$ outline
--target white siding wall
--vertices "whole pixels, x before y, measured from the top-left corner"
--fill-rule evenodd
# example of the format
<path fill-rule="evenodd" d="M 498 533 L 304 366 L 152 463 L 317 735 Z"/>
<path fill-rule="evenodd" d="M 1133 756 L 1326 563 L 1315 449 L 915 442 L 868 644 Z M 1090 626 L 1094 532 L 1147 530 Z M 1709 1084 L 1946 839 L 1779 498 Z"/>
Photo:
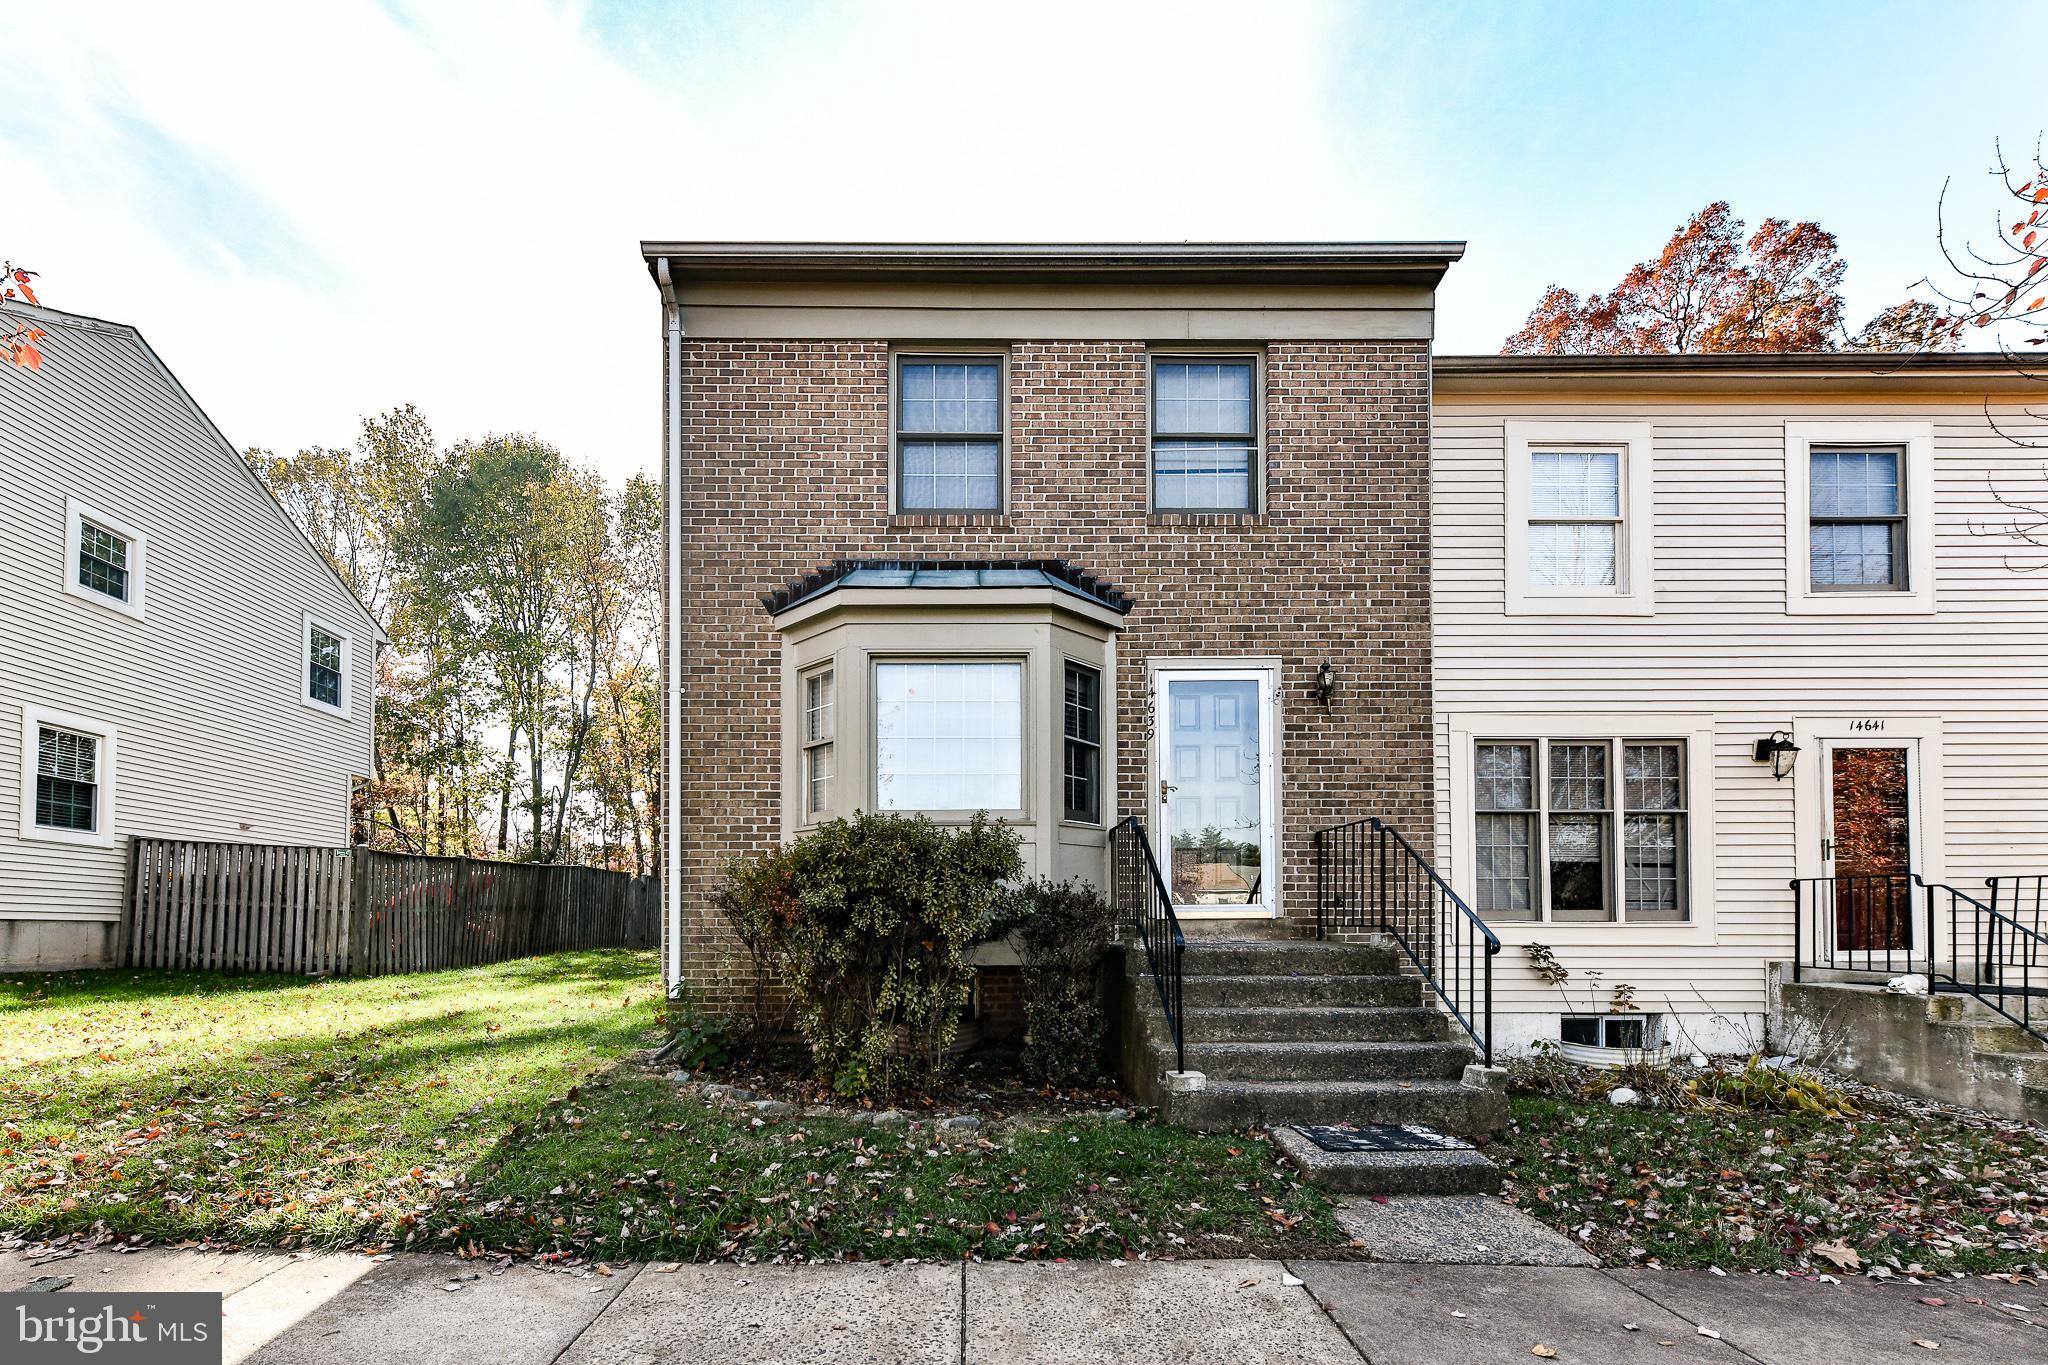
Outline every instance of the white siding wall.
<path fill-rule="evenodd" d="M 1715 818 L 1698 850 L 1696 928 L 1502 926 L 1496 1009 L 1556 1014 L 1558 994 L 1529 974 L 1521 944 L 1547 941 L 1575 973 L 1598 968 L 1608 984 L 1632 982 L 1645 1009 L 1755 1016 L 1766 1007 L 1766 964 L 1792 956 L 1793 918 L 1788 879 L 1817 872 L 1795 842 L 1795 800 L 1817 801 L 1816 748 L 1808 742 L 1795 778 L 1778 782 L 1749 756 L 1752 741 L 1809 716 L 1889 718 L 1893 733 L 1927 730 L 1940 754 L 1917 862 L 1968 890 L 1989 874 L 2048 870 L 2048 568 L 2030 575 L 2006 566 L 2048 566 L 2048 554 L 1982 531 L 2005 519 L 1987 484 L 2040 501 L 2048 498 L 2042 452 L 2022 449 L 1991 431 L 1979 401 L 1817 399 L 1652 401 L 1479 398 L 1438 393 L 1434 443 L 1435 623 L 1440 858 L 1447 868 L 1470 866 L 1471 811 L 1450 808 L 1452 718 L 1513 713 L 1612 717 L 1615 733 L 1654 733 L 1663 714 L 1712 717 Z M 1653 616 L 1508 616 L 1503 603 L 1505 421 L 1604 418 L 1651 421 L 1655 425 Z M 1786 614 L 1786 421 L 1930 421 L 1935 434 L 1936 614 L 1889 617 Z M 1995 409 L 2002 425 L 2047 435 L 2015 410 Z"/>
<path fill-rule="evenodd" d="M 128 835 L 334 846 L 348 842 L 348 780 L 370 770 L 374 636 L 371 625 L 282 511 L 190 406 L 130 329 L 39 315 L 51 334 L 40 373 L 0 365 L 0 919 L 107 920 L 119 917 Z M 115 847 L 86 847 L 21 838 L 22 723 L 25 705 L 69 713 L 118 727 Z M 64 592 L 66 497 L 77 497 L 148 536 L 145 617 L 134 619 Z M 308 611 L 353 634 L 352 696 L 348 719 L 302 704 L 302 617 Z"/>

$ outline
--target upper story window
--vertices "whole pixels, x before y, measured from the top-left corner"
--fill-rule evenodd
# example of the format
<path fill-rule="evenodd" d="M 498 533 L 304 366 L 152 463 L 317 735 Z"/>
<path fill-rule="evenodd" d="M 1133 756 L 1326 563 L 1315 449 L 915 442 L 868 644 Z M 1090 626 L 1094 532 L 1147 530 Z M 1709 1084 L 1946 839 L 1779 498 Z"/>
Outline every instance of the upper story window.
<path fill-rule="evenodd" d="M 828 666 L 805 674 L 803 680 L 803 737 L 802 760 L 803 813 L 806 820 L 812 819 L 829 809 L 835 741 L 834 670 Z"/>
<path fill-rule="evenodd" d="M 1507 423 L 1505 610 L 1510 614 L 1648 614 L 1655 596 L 1651 579 L 1653 439 L 1647 424 L 1534 421 Z"/>
<path fill-rule="evenodd" d="M 1475 909 L 1489 921 L 1672 922 L 1688 918 L 1686 743 L 1676 739 L 1530 738 L 1480 740 L 1475 747 L 1473 774 L 1473 825 Z"/>
<path fill-rule="evenodd" d="M 1531 588 L 1612 588 L 1619 582 L 1618 561 L 1622 529 L 1620 468 L 1623 456 L 1620 450 L 1578 450 L 1536 449 L 1530 453 L 1531 473 L 1529 518 L 1528 579 Z"/>
<path fill-rule="evenodd" d="M 1813 592 L 1895 592 L 1907 589 L 1906 508 L 1900 475 L 1905 452 L 1897 448 L 1863 449 L 1831 449 L 1815 447 L 1809 451 L 1809 525 L 1810 587 Z"/>
<path fill-rule="evenodd" d="M 21 807 L 21 836 L 28 839 L 112 846 L 114 839 L 113 803 L 116 732 L 112 726 L 30 705 L 23 708 Z"/>
<path fill-rule="evenodd" d="M 1093 824 L 1101 819 L 1101 726 L 1100 703 L 1101 673 L 1096 669 L 1069 661 L 1064 666 L 1063 741 L 1063 819 Z"/>
<path fill-rule="evenodd" d="M 1023 804 L 1022 752 L 1023 667 L 1018 661 L 928 661 L 875 663 L 874 775 L 878 809 L 944 813 L 1021 811 Z"/>
<path fill-rule="evenodd" d="M 144 616 L 147 538 L 119 520 L 74 498 L 67 500 L 65 585 L 66 592 L 134 617 Z"/>
<path fill-rule="evenodd" d="M 1152 504 L 1154 511 L 1256 511 L 1259 476 L 1258 360 L 1254 355 L 1234 356 L 1154 356 L 1152 363 Z"/>
<path fill-rule="evenodd" d="M 999 512 L 1003 509 L 1004 441 L 1003 358 L 999 355 L 904 355 L 897 357 L 896 418 L 896 508 L 905 512 Z"/>
<path fill-rule="evenodd" d="M 308 614 L 303 617 L 302 699 L 307 705 L 337 713 L 345 717 L 349 714 L 352 667 L 352 639 L 347 633 Z"/>
<path fill-rule="evenodd" d="M 1786 424 L 1786 610 L 1793 613 L 1867 614 L 1931 612 L 1934 608 L 1932 426 L 1917 422 L 1790 422 Z"/>

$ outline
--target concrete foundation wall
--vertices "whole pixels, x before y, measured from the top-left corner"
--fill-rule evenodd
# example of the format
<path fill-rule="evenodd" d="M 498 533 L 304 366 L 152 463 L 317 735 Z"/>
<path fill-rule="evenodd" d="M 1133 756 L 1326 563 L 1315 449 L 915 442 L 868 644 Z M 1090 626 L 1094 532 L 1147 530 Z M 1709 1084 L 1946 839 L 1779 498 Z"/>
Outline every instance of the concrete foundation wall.
<path fill-rule="evenodd" d="M 118 925 L 110 922 L 12 919 L 0 919 L 0 972 L 27 972 L 114 967 Z"/>
<path fill-rule="evenodd" d="M 1792 982 L 1782 966 L 1774 967 L 1772 1025 L 1773 1041 L 1793 1053 L 1869 1084 L 2016 1119 L 2048 1122 L 2048 1056 L 2016 1029 L 1967 997 L 1896 994 L 1871 986 Z"/>

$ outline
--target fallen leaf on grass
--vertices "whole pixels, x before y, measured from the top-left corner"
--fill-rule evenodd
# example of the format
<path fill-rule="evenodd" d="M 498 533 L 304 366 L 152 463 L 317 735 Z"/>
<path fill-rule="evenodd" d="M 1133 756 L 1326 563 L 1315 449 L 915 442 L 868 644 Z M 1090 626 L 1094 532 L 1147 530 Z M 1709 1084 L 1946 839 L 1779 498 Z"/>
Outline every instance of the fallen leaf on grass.
<path fill-rule="evenodd" d="M 1817 1257 L 1826 1260 L 1838 1268 L 1852 1270 L 1859 1269 L 1863 1264 L 1861 1256 L 1843 1240 L 1837 1239 L 1830 1242 L 1817 1244 L 1812 1247 L 1812 1254 Z"/>

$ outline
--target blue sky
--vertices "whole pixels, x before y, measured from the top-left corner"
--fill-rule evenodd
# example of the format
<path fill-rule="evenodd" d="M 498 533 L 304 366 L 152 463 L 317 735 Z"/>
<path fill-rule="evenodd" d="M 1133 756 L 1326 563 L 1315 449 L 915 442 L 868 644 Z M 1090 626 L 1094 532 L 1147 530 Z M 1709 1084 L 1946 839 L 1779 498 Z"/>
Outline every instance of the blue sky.
<path fill-rule="evenodd" d="M 2039 130 L 2024 81 L 1977 76 L 2027 31 L 2027 4 L 1704 4 L 1032 3 L 549 4 L 539 0 L 335 0 L 317 7 L 248 3 L 45 5 L 12 19 L 11 95 L 0 105 L 0 252 L 40 270 L 52 305 L 139 323 L 233 440 L 281 448 L 350 440 L 358 414 L 417 401 L 446 438 L 530 429 L 618 477 L 657 461 L 656 303 L 634 251 L 638 238 L 1151 239 L 1463 238 L 1471 245 L 1441 294 L 1441 348 L 1494 351 L 1548 282 L 1604 288 L 1703 203 L 1728 197 L 1743 217 L 1815 218 L 1842 238 L 1855 320 L 1894 300 L 1934 265 L 1934 198 L 1955 176 L 1970 229 L 1990 220 L 1979 178 L 1998 136 L 2028 149 Z"/>

